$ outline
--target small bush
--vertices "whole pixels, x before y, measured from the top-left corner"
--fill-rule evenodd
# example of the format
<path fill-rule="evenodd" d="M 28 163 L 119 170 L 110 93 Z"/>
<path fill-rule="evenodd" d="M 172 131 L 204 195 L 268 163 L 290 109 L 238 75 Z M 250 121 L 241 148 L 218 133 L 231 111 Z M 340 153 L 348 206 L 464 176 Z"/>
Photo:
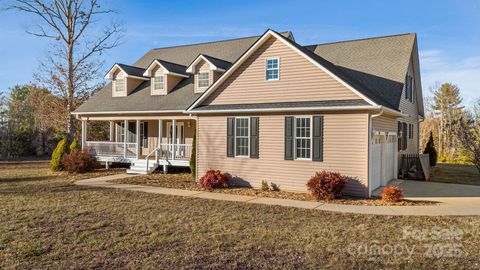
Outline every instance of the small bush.
<path fill-rule="evenodd" d="M 52 155 L 50 163 L 50 167 L 52 171 L 61 171 L 63 168 L 62 160 L 64 155 L 67 153 L 67 141 L 64 137 L 64 139 L 60 140 L 53 152 Z"/>
<path fill-rule="evenodd" d="M 208 170 L 205 174 L 205 175 L 200 178 L 198 184 L 199 187 L 205 189 L 210 190 L 226 186 L 227 182 L 229 181 L 229 177 L 228 174 L 223 173 L 219 170 Z"/>
<path fill-rule="evenodd" d="M 269 191 L 270 189 L 267 181 L 263 180 L 261 184 L 261 190 L 264 191 Z"/>
<path fill-rule="evenodd" d="M 99 166 L 98 162 L 95 156 L 93 156 L 89 151 L 83 151 L 76 150 L 64 156 L 63 161 L 64 170 L 65 170 L 71 173 L 82 173 L 92 171 Z"/>
<path fill-rule="evenodd" d="M 396 187 L 390 186 L 384 188 L 381 194 L 382 200 L 382 201 L 389 202 L 398 202 L 402 200 L 403 200 L 403 196 L 404 194 L 403 190 L 399 187 Z"/>
<path fill-rule="evenodd" d="M 333 200 L 341 197 L 343 189 L 346 183 L 347 177 L 341 175 L 340 173 L 327 171 L 320 171 L 315 174 L 309 181 L 307 184 L 308 190 L 311 192 L 312 196 L 318 200 Z"/>
<path fill-rule="evenodd" d="M 69 152 L 71 153 L 76 150 L 81 150 L 80 144 L 78 144 L 78 142 L 75 138 L 70 145 L 69 148 Z"/>

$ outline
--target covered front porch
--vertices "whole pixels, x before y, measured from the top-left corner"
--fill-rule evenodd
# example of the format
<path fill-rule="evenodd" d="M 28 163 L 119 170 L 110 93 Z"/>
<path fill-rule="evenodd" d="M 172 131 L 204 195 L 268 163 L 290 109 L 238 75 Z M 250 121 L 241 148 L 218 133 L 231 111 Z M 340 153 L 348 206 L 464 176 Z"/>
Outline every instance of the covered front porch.
<path fill-rule="evenodd" d="M 189 117 L 181 116 L 176 117 L 166 117 L 158 118 L 146 117 L 142 118 L 126 117 L 123 120 L 116 117 L 112 119 L 108 119 L 100 117 L 92 117 L 88 119 L 82 119 L 82 148 L 91 151 L 100 161 L 113 162 L 130 163 L 138 167 L 140 164 L 148 170 L 160 165 L 169 166 L 189 166 L 189 162 L 192 154 L 192 144 L 195 131 L 195 120 Z M 89 130 L 88 126 L 90 121 L 107 121 L 109 124 L 109 139 L 105 141 L 97 141 L 87 140 Z"/>

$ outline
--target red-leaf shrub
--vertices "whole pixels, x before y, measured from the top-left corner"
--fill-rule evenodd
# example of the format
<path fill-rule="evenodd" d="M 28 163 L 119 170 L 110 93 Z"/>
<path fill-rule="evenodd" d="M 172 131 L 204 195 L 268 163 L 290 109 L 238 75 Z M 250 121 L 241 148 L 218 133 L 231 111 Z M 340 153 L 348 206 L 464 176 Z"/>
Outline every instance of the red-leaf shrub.
<path fill-rule="evenodd" d="M 307 186 L 313 197 L 314 197 L 318 200 L 333 200 L 341 197 L 343 188 L 344 188 L 347 178 L 348 177 L 342 176 L 339 172 L 323 171 L 318 172 L 308 181 Z"/>
<path fill-rule="evenodd" d="M 200 178 L 198 182 L 198 186 L 205 189 L 210 190 L 222 187 L 226 185 L 229 180 L 229 178 L 228 174 L 224 173 L 223 173 L 219 170 L 208 170 L 205 174 L 205 175 Z"/>
<path fill-rule="evenodd" d="M 82 151 L 78 150 L 74 150 L 74 151 L 68 154 L 63 157 L 63 169 L 71 173 L 82 173 L 92 171 L 99 166 L 98 162 L 95 156 L 93 156 L 88 150 Z"/>
<path fill-rule="evenodd" d="M 381 194 L 382 200 L 382 201 L 389 202 L 397 202 L 403 200 L 404 192 L 400 187 L 389 186 L 384 188 Z"/>

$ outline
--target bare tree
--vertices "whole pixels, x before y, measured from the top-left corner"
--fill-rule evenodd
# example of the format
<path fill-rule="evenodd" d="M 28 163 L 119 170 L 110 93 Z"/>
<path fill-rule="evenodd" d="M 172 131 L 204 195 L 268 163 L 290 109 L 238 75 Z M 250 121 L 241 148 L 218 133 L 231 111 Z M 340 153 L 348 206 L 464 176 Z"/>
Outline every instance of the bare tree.
<path fill-rule="evenodd" d="M 102 30 L 95 29 L 96 18 L 102 15 L 106 15 L 116 12 L 111 9 L 104 8 L 100 5 L 98 0 L 13 0 L 10 9 L 35 15 L 42 22 L 30 29 L 26 32 L 39 37 L 53 39 L 55 43 L 45 61 L 41 63 L 39 72 L 34 76 L 44 86 L 50 89 L 54 94 L 59 95 L 62 99 L 67 113 L 66 118 L 66 126 L 69 136 L 73 137 L 76 131 L 74 119 L 71 113 L 92 91 L 98 87 L 95 82 L 99 77 L 99 72 L 104 62 L 97 58 L 102 53 L 119 45 L 122 29 L 120 25 L 116 23 L 105 24 Z"/>
<path fill-rule="evenodd" d="M 466 112 L 462 118 L 454 122 L 456 126 L 456 134 L 458 139 L 462 145 L 469 155 L 469 159 L 476 167 L 480 173 L 480 111 L 478 107 L 474 109 L 473 113 Z M 479 103 L 480 106 L 480 100 Z"/>

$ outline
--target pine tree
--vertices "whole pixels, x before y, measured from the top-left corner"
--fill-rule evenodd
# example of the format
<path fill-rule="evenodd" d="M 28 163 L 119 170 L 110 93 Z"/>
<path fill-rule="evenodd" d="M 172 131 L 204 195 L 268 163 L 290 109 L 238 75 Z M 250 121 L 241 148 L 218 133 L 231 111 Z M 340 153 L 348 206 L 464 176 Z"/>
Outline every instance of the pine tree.
<path fill-rule="evenodd" d="M 458 140 L 454 137 L 455 131 L 455 125 L 454 124 L 462 115 L 463 106 L 461 106 L 462 100 L 460 96 L 460 90 L 456 85 L 449 83 L 443 83 L 434 93 L 434 101 L 432 106 L 440 120 L 438 136 L 439 134 L 439 153 L 442 161 L 447 162 L 453 160 L 453 155 L 458 144 Z"/>

